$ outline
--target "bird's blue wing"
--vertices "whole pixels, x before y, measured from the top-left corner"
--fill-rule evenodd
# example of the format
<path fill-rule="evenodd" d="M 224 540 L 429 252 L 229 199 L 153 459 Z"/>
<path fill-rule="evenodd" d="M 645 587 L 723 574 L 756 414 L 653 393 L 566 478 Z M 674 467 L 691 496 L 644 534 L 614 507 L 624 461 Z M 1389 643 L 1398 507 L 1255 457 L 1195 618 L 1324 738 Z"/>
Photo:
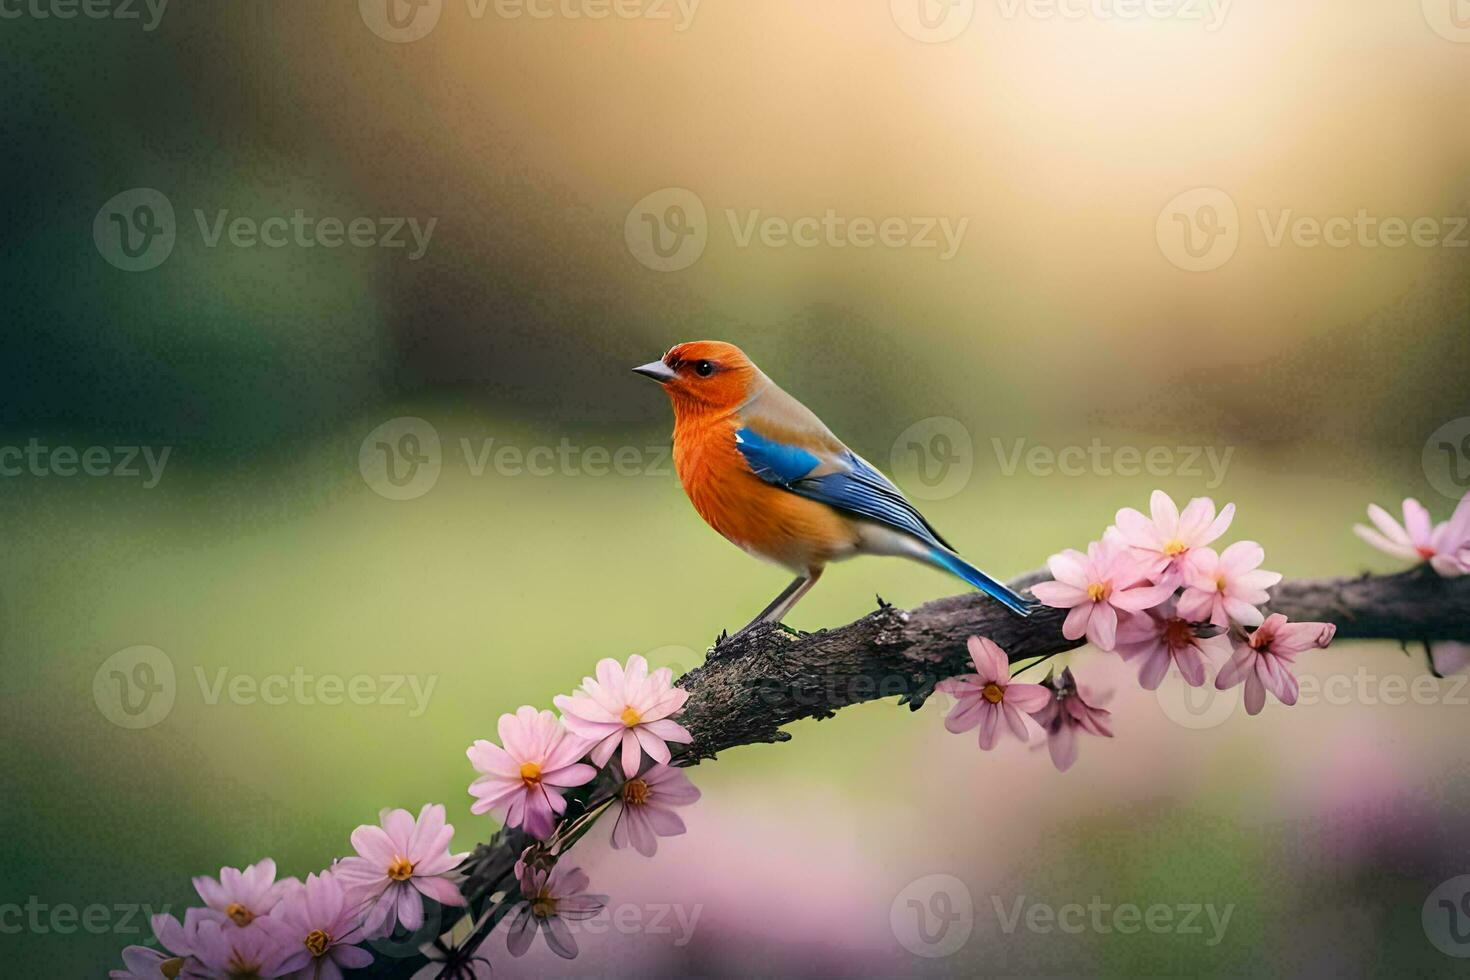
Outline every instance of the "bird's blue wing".
<path fill-rule="evenodd" d="M 737 447 L 755 474 L 766 482 L 849 513 L 881 523 L 914 536 L 924 542 L 948 548 L 947 544 L 903 495 L 882 473 L 855 453 L 845 450 L 838 454 L 820 453 L 774 440 L 746 427 L 736 431 Z"/>

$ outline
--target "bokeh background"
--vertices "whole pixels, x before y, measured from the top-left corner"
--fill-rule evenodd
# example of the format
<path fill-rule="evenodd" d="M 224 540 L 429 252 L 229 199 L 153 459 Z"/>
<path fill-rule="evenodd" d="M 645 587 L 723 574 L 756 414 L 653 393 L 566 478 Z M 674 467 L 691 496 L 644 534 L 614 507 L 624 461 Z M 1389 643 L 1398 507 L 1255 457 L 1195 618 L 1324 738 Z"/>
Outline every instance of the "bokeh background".
<path fill-rule="evenodd" d="M 549 706 L 606 655 L 693 667 L 718 629 L 741 625 L 786 582 L 703 527 L 668 470 L 668 405 L 628 369 L 684 339 L 731 339 L 901 483 L 976 563 L 1009 576 L 1089 540 L 1154 487 L 1240 506 L 1232 537 L 1262 541 L 1272 568 L 1296 577 L 1394 568 L 1349 533 L 1367 503 L 1418 495 L 1443 519 L 1470 455 L 1437 448 L 1470 434 L 1470 231 L 1470 38 L 1463 1 L 1242 3 L 1126 18 L 1104 4 L 1071 19 L 1008 3 L 906 4 L 900 0 L 707 0 L 592 20 L 598 4 L 568 2 L 543 19 L 455 0 L 399 8 L 394 29 L 382 4 L 261 2 L 169 4 L 160 17 L 57 19 L 44 1 L 2 21 L 0 446 L 169 448 L 161 479 L 29 472 L 0 478 L 0 649 L 4 653 L 0 907 L 187 906 L 190 876 L 272 855 L 289 874 L 319 870 L 380 807 L 446 802 L 463 850 L 495 828 L 468 813 L 466 746 L 521 703 Z M 1070 774 L 1018 745 L 987 754 L 943 730 L 941 704 L 913 714 L 884 701 L 793 727 L 790 744 L 740 749 L 693 773 L 705 797 L 652 862 L 588 837 L 580 859 L 638 927 L 582 937 L 580 959 L 507 958 L 498 932 L 487 950 L 502 975 L 985 975 L 1455 972 L 1426 934 L 1420 910 L 1438 884 L 1468 872 L 1470 697 L 1452 680 L 1416 702 L 1394 692 L 1427 672 L 1422 651 L 1347 642 L 1302 661 L 1305 676 L 1353 678 L 1353 693 L 1262 714 L 1144 694 L 1117 659 L 1084 649 L 1071 662 L 1112 699 L 1118 738 L 1087 743 Z M 293 216 L 436 220 L 427 248 L 210 245 L 196 218 Z M 0 916 L 0 957 L 16 975 L 101 976 L 142 920 L 109 910 L 98 929 Z M 741 243 L 730 222 L 826 215 L 967 221 L 959 249 Z M 835 568 L 790 620 L 806 630 L 953 592 L 952 582 L 916 566 L 872 560 Z M 1139 932 L 1006 929 L 1013 908 L 1093 903 L 1230 907 L 1223 935 Z M 151 269 L 121 269 L 107 202 L 135 187 L 158 191 L 175 212 L 173 249 Z M 1282 213 L 1319 220 L 1374 216 L 1434 219 L 1440 244 L 1271 244 Z M 298 671 L 315 676 L 399 678 L 400 690 L 362 705 L 208 694 L 221 677 L 247 684 Z M 945 957 L 915 956 L 889 914 L 957 883 L 972 905 L 968 938 Z M 128 728 L 108 658 L 141 645 L 162 653 L 173 703 Z M 1157 474 L 1008 462 L 1014 450 L 1093 445 L 1168 454 Z M 694 197 L 692 248 L 662 270 L 636 234 Z M 405 490 L 385 481 L 379 448 L 423 433 L 424 479 Z M 565 455 L 538 475 L 493 454 L 504 447 Z M 1194 260 L 1170 234 L 1189 225 L 1221 248 Z"/>

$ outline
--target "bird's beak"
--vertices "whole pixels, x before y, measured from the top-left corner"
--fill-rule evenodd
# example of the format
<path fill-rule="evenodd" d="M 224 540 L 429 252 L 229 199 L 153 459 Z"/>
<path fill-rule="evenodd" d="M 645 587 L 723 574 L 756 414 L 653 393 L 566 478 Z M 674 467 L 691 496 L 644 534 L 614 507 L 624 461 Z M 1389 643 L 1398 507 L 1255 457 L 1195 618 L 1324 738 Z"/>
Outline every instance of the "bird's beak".
<path fill-rule="evenodd" d="M 661 361 L 655 361 L 633 368 L 633 372 L 644 376 L 663 384 L 673 380 L 676 376 L 674 371 Z"/>

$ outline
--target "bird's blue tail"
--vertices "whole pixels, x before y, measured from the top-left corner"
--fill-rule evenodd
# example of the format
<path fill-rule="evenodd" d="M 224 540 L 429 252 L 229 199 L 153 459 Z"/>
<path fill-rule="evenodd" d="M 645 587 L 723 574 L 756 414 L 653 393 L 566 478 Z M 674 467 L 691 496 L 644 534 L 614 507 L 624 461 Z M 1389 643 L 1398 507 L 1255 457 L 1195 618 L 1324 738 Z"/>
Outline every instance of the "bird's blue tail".
<path fill-rule="evenodd" d="M 1000 602 L 1013 612 L 1022 617 L 1029 617 L 1034 609 L 1034 605 L 1004 585 L 968 563 L 955 553 L 937 547 L 931 549 L 929 556 L 933 564 L 951 573 Z"/>

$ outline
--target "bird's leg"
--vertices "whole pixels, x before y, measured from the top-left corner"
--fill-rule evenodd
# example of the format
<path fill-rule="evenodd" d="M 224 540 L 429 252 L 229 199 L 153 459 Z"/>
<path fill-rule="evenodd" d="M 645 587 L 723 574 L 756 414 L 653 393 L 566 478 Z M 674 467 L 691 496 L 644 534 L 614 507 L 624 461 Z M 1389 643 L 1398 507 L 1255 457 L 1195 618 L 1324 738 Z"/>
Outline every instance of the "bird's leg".
<path fill-rule="evenodd" d="M 741 636 L 762 624 L 775 624 L 780 625 L 781 621 L 815 584 L 822 574 L 822 569 L 816 568 L 793 580 L 758 616 L 732 636 L 731 639 Z"/>

